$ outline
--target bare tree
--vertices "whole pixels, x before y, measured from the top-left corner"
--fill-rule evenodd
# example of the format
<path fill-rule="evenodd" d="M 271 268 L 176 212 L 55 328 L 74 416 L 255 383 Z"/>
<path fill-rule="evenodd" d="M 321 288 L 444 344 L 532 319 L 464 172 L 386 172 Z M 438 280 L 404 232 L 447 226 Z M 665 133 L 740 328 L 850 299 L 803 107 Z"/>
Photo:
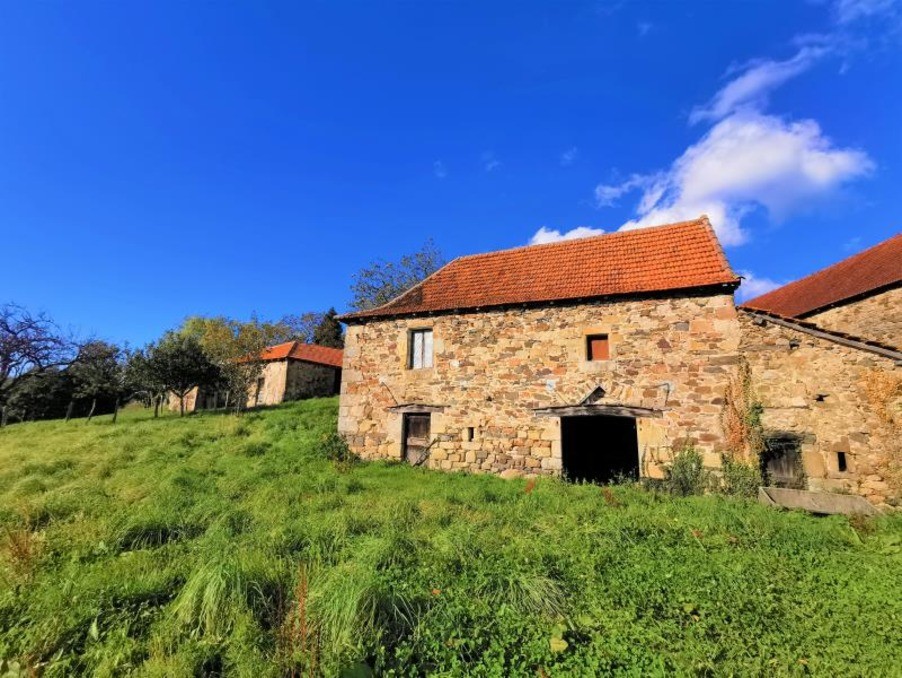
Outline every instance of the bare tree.
<path fill-rule="evenodd" d="M 0 427 L 6 422 L 6 405 L 10 396 L 23 382 L 50 369 L 68 365 L 74 359 L 77 348 L 75 342 L 65 336 L 54 322 L 43 313 L 33 314 L 21 306 L 11 303 L 0 306 Z"/>
<path fill-rule="evenodd" d="M 445 262 L 444 256 L 430 239 L 416 252 L 402 256 L 398 261 L 378 261 L 361 270 L 355 275 L 352 290 L 353 298 L 350 305 L 353 310 L 366 310 L 386 303 L 412 287 L 443 266 Z"/>
<path fill-rule="evenodd" d="M 296 340 L 305 343 L 314 343 L 314 337 L 317 327 L 322 323 L 325 313 L 312 311 L 299 314 L 283 316 L 277 325 L 285 328 L 285 336 L 284 341 Z"/>

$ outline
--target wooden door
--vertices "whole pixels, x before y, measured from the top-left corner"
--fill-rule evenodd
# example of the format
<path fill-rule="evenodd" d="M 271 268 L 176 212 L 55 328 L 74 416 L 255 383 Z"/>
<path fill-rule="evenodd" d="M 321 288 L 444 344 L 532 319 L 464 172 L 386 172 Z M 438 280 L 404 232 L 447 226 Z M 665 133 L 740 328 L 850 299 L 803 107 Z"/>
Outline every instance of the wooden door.
<path fill-rule="evenodd" d="M 404 419 L 404 440 L 403 459 L 409 463 L 419 463 L 429 446 L 430 442 L 431 414 L 405 414 Z"/>

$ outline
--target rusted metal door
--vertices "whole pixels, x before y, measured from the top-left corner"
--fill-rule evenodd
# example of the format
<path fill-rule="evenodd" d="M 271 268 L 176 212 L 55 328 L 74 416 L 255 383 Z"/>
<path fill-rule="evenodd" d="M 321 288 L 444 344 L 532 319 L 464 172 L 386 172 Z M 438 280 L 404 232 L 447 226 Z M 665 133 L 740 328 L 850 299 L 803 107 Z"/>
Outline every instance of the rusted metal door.
<path fill-rule="evenodd" d="M 405 414 L 404 419 L 404 442 L 403 459 L 409 463 L 418 463 L 428 448 L 430 443 L 431 418 L 430 414 Z"/>

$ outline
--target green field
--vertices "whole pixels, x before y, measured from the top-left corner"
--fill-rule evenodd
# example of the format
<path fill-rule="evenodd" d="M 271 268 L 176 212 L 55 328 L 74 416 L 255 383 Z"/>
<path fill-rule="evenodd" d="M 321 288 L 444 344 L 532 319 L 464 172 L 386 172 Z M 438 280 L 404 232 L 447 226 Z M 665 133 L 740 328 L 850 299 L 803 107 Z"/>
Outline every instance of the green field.
<path fill-rule="evenodd" d="M 0 434 L 0 674 L 44 675 L 271 676 L 347 674 L 529 676 L 615 674 L 800 675 L 898 675 L 902 662 L 902 516 L 855 520 L 774 511 L 745 501 L 714 496 L 678 499 L 634 487 L 571 486 L 556 480 L 520 481 L 434 472 L 389 463 L 343 464 L 327 460 L 325 438 L 335 427 L 337 402 L 333 399 L 302 402 L 251 414 L 152 418 L 142 409 L 127 411 L 114 426 L 106 416 L 93 421 L 47 422 L 10 426 Z"/>

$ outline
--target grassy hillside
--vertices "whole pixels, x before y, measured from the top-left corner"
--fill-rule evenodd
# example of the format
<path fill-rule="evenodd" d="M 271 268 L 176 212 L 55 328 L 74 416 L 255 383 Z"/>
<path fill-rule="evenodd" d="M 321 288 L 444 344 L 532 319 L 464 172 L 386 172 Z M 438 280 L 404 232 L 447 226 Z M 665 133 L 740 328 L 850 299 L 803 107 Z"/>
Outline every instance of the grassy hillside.
<path fill-rule="evenodd" d="M 323 438 L 335 427 L 336 401 L 308 401 L 244 416 L 212 415 L 154 420 L 142 411 L 127 413 L 115 427 L 107 420 L 24 424 L 0 432 L 0 665 L 41 668 L 45 675 L 317 675 L 367 675 L 368 668 L 397 675 L 576 676 L 604 673 L 891 675 L 902 665 L 902 519 L 853 520 L 784 513 L 721 497 L 675 499 L 628 487 L 605 488 L 446 474 L 389 464 L 337 465 L 325 459 Z"/>

